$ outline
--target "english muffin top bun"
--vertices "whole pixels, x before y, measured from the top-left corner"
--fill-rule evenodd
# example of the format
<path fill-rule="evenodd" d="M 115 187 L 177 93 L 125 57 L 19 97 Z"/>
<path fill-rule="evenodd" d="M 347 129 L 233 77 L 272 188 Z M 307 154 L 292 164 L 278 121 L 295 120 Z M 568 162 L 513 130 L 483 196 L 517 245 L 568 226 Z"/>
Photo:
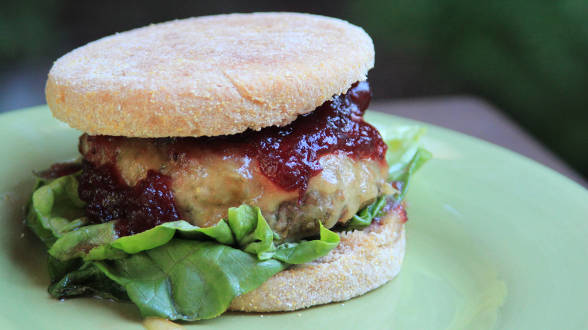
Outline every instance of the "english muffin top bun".
<path fill-rule="evenodd" d="M 47 102 L 55 117 L 82 131 L 92 134 L 113 135 L 132 137 L 211 136 L 232 134 L 274 125 L 282 126 L 291 122 L 300 114 L 310 112 L 333 96 L 346 92 L 354 82 L 365 80 L 367 72 L 374 66 L 374 49 L 370 37 L 360 28 L 341 20 L 315 15 L 292 13 L 256 13 L 198 17 L 148 26 L 106 37 L 74 50 L 56 61 L 50 72 L 46 87 Z"/>

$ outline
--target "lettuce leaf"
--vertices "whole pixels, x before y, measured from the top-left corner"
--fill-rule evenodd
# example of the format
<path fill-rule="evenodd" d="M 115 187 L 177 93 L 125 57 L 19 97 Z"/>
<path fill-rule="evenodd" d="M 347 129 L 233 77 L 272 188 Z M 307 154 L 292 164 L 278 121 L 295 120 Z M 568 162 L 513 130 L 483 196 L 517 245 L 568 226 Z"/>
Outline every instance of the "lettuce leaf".
<path fill-rule="evenodd" d="M 77 230 L 66 233 L 56 240 L 49 250 L 49 254 L 58 259 L 63 261 L 75 258 L 82 258 L 87 261 L 109 259 L 118 259 L 127 255 L 155 248 L 165 244 L 172 240 L 177 232 L 180 237 L 200 240 L 207 239 L 213 239 L 222 244 L 230 245 L 234 243 L 233 235 L 226 222 L 222 220 L 215 226 L 204 228 L 194 226 L 185 221 L 181 220 L 162 224 L 141 233 L 129 236 L 118 237 L 115 228 L 116 221 L 82 227 Z"/>
<path fill-rule="evenodd" d="M 209 241 L 200 241 L 175 239 L 163 246 L 136 254 L 119 260 L 96 262 L 96 264 L 111 280 L 124 287 L 129 297 L 138 307 L 144 316 L 157 316 L 175 320 L 196 320 L 216 317 L 227 309 L 234 297 L 248 292 L 258 287 L 270 277 L 288 266 L 276 259 L 259 260 L 256 256 L 235 248 Z"/>
<path fill-rule="evenodd" d="M 166 244 L 175 237 L 194 240 L 213 240 L 220 244 L 229 245 L 237 245 L 242 251 L 257 255 L 258 260 L 265 260 L 275 258 L 286 263 L 292 264 L 305 263 L 298 260 L 313 260 L 323 256 L 336 247 L 339 241 L 339 236 L 325 228 L 321 224 L 320 239 L 311 241 L 303 241 L 295 243 L 286 243 L 276 246 L 274 240 L 279 238 L 277 234 L 273 232 L 258 208 L 247 205 L 243 205 L 237 208 L 230 208 L 228 212 L 228 220 L 221 220 L 216 226 L 201 228 L 182 220 L 162 224 L 144 232 L 137 234 L 118 238 L 115 229 L 115 221 L 101 224 L 85 226 L 63 234 L 49 249 L 49 255 L 61 261 L 81 258 L 86 261 L 113 259 L 120 259 L 129 255 L 156 248 Z"/>
<path fill-rule="evenodd" d="M 273 241 L 277 234 L 273 232 L 265 220 L 259 208 L 247 205 L 243 205 L 237 208 L 230 208 L 228 211 L 228 221 L 231 228 L 240 247 L 246 252 L 254 254 L 261 260 L 266 260 L 271 258 L 275 249 Z"/>
<path fill-rule="evenodd" d="M 108 278 L 101 269 L 91 262 L 84 262 L 80 259 L 75 259 L 64 262 L 56 259 L 50 256 L 48 262 L 51 284 L 48 289 L 49 293 L 53 296 L 59 299 L 80 296 L 88 296 L 99 297 L 104 299 L 121 300 L 128 300 L 127 292 L 124 288 Z"/>
<path fill-rule="evenodd" d="M 294 243 L 283 243 L 276 246 L 273 241 L 280 238 L 277 234 L 273 232 L 263 217 L 259 208 L 243 205 L 237 208 L 230 208 L 228 214 L 228 221 L 235 234 L 236 239 L 243 251 L 256 254 L 259 260 L 267 260 L 271 258 L 281 261 L 288 264 L 301 264 L 314 260 L 327 254 L 338 245 L 340 238 L 337 234 L 327 229 L 319 221 L 320 231 L 320 236 L 318 240 L 314 240 L 308 241 L 304 240 Z"/>
<path fill-rule="evenodd" d="M 289 264 L 303 264 L 309 262 L 325 255 L 339 244 L 340 240 L 340 236 L 337 234 L 329 230 L 320 223 L 319 222 L 320 230 L 320 240 L 302 241 L 298 243 L 284 243 L 278 246 L 273 256 L 276 259 Z"/>
<path fill-rule="evenodd" d="M 411 160 L 402 171 L 398 171 L 389 177 L 394 181 L 398 182 L 400 186 L 399 193 L 393 196 L 399 201 L 403 199 L 407 191 L 409 184 L 410 179 L 415 172 L 425 163 L 432 158 L 432 154 L 427 150 L 419 147 L 416 151 Z"/>
<path fill-rule="evenodd" d="M 389 165 L 389 181 L 396 181 L 406 170 L 406 169 L 413 160 L 418 150 L 422 149 L 420 140 L 427 130 L 425 128 L 416 126 L 402 126 L 386 131 L 384 139 L 388 147 L 386 155 L 386 159 Z"/>
<path fill-rule="evenodd" d="M 66 232 L 73 230 L 82 226 L 86 223 L 84 216 L 84 202 L 80 200 L 77 192 L 78 182 L 75 174 L 62 177 L 49 181 L 42 179 L 38 179 L 33 193 L 27 209 L 26 223 L 33 232 L 48 246 L 52 245 L 56 239 Z"/>
<path fill-rule="evenodd" d="M 347 230 L 355 230 L 362 229 L 368 226 L 372 223 L 373 219 L 379 216 L 382 210 L 387 202 L 387 196 L 380 196 L 371 204 L 359 211 L 349 222 L 347 226 Z"/>
<path fill-rule="evenodd" d="M 292 264 L 303 263 L 322 257 L 338 245 L 339 236 L 320 225 L 320 237 L 315 240 L 275 245 L 280 236 L 272 231 L 259 208 L 246 205 L 228 209 L 228 217 L 212 227 L 201 228 L 184 221 L 169 222 L 135 235 L 118 237 L 116 230 L 116 220 L 107 223 L 86 225 L 86 220 L 82 217 L 84 204 L 77 195 L 77 182 L 75 174 L 52 180 L 39 180 L 30 202 L 27 219 L 28 226 L 48 245 L 51 284 L 48 290 L 51 295 L 58 298 L 89 295 L 118 300 L 130 300 L 137 305 L 143 316 L 156 316 L 184 320 L 195 320 L 215 317 L 226 310 L 233 298 L 257 288 L 270 277 Z"/>
<path fill-rule="evenodd" d="M 425 128 L 414 126 L 406 126 L 396 128 L 388 131 L 385 137 L 385 141 L 388 146 L 386 157 L 389 167 L 388 180 L 395 183 L 397 188 L 397 192 L 390 196 L 380 196 L 372 203 L 361 210 L 351 219 L 346 227 L 347 230 L 353 230 L 365 228 L 371 224 L 374 218 L 380 217 L 388 199 L 392 198 L 396 204 L 401 202 L 406 194 L 411 176 L 427 161 L 432 157 L 432 154 L 421 146 L 420 140 L 426 131 Z"/>

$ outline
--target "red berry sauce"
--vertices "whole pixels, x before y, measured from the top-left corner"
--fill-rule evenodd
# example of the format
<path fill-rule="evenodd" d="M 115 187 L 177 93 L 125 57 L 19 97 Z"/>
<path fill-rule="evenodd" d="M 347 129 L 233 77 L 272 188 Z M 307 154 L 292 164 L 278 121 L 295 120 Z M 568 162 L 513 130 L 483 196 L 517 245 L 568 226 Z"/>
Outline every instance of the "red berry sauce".
<path fill-rule="evenodd" d="M 323 169 L 318 161 L 322 156 L 337 152 L 342 152 L 355 159 L 361 159 L 370 158 L 378 160 L 384 160 L 387 147 L 377 130 L 372 126 L 364 121 L 362 116 L 367 108 L 371 99 L 371 91 L 367 81 L 355 83 L 345 94 L 337 96 L 322 105 L 312 112 L 301 116 L 291 124 L 284 127 L 273 127 L 251 134 L 255 137 L 250 140 L 249 155 L 257 159 L 261 172 L 273 182 L 284 190 L 291 191 L 298 190 L 302 196 L 307 189 L 309 180 Z"/>
<path fill-rule="evenodd" d="M 128 186 L 121 177 L 119 171 L 111 164 L 96 166 L 85 160 L 82 163 L 82 173 L 79 178 L 79 186 L 78 190 L 80 198 L 87 203 L 86 210 L 86 215 L 92 223 L 107 222 L 113 220 L 118 220 L 115 228 L 119 236 L 126 236 L 142 232 L 165 222 L 175 221 L 180 219 L 171 189 L 171 178 L 149 169 L 146 177 L 138 182 L 135 186 Z"/>

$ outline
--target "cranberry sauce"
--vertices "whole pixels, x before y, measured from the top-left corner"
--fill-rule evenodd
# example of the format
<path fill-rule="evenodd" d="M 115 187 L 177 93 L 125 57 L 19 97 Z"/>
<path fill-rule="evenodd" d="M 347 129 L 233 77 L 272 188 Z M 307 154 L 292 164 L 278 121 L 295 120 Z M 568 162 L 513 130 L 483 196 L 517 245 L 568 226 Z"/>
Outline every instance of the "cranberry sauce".
<path fill-rule="evenodd" d="M 249 153 L 258 160 L 260 171 L 273 182 L 285 190 L 290 191 L 298 190 L 301 195 L 306 191 L 310 179 L 322 170 L 319 160 L 322 156 L 336 152 L 342 152 L 355 159 L 373 158 L 379 160 L 384 160 L 387 147 L 377 130 L 372 126 L 364 121 L 362 117 L 372 98 L 368 81 L 353 84 L 346 94 L 336 96 L 310 113 L 299 117 L 296 121 L 284 127 L 271 127 L 258 133 L 256 138 L 252 141 Z"/>
<path fill-rule="evenodd" d="M 213 151 L 246 155 L 256 160 L 261 173 L 279 187 L 287 191 L 298 191 L 301 198 L 306 191 L 310 179 L 322 170 L 319 160 L 322 156 L 337 152 L 342 152 L 355 159 L 369 158 L 384 161 L 387 148 L 378 131 L 372 126 L 364 121 L 362 117 L 371 100 L 371 93 L 369 83 L 365 81 L 353 84 L 346 94 L 339 95 L 321 105 L 313 112 L 299 116 L 295 121 L 283 127 L 268 127 L 258 131 L 247 131 L 243 133 L 229 136 L 191 138 L 157 139 L 161 143 L 169 144 L 170 159 L 177 159 L 179 154 L 187 154 L 194 158 L 194 151 Z"/>
<path fill-rule="evenodd" d="M 96 167 L 91 163 L 84 160 L 82 164 L 82 173 L 79 178 L 79 194 L 81 199 L 87 203 L 86 214 L 91 222 L 100 223 L 118 219 L 116 230 L 119 236 L 125 236 L 142 232 L 165 222 L 174 221 L 180 219 L 171 189 L 171 178 L 152 170 L 148 171 L 147 176 L 132 187 L 128 186 L 121 177 L 114 165 L 108 164 Z"/>

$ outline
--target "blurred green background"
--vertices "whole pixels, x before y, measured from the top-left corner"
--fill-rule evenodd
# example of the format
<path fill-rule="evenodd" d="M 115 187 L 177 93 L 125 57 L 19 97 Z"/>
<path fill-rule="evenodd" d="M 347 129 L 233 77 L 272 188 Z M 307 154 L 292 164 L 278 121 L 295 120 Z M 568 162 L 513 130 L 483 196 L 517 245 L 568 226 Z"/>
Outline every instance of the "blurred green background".
<path fill-rule="evenodd" d="M 106 35 L 151 23 L 185 17 L 219 13 L 261 11 L 295 11 L 316 13 L 342 18 L 361 26 L 373 37 L 376 48 L 376 68 L 370 75 L 376 99 L 403 98 L 457 94 L 477 95 L 493 103 L 586 177 L 588 170 L 588 0 L 511 0 L 507 1 L 417 0 L 316 1 L 299 0 L 295 2 L 260 0 L 173 1 L 76 1 L 54 0 L 40 1 L 22 0 L 18 1 L 2 1 L 0 5 L 0 111 L 44 103 L 43 92 L 44 80 L 53 60 L 73 48 Z"/>

